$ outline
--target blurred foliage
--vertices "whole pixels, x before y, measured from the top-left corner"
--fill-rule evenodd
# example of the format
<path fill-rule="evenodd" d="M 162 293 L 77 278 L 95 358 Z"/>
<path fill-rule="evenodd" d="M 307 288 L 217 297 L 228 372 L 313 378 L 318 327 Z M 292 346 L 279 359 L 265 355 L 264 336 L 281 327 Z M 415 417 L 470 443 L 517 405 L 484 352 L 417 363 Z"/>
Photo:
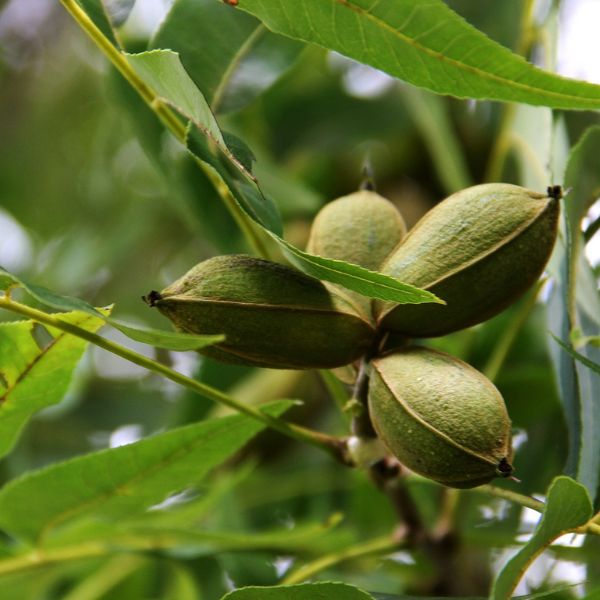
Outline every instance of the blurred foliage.
<path fill-rule="evenodd" d="M 17 17 L 16 0 L 0 4 L 0 247 L 0 264 L 28 279 L 99 306 L 115 303 L 114 316 L 142 325 L 166 328 L 163 318 L 143 304 L 141 296 L 172 281 L 196 263 L 215 254 L 251 251 L 207 178 L 112 67 L 102 58 L 57 2 L 37 0 L 44 18 Z M 267 431 L 195 492 L 209 504 L 191 522 L 205 531 L 237 531 L 248 535 L 328 523 L 339 512 L 344 518 L 302 547 L 268 544 L 260 548 L 213 548 L 197 542 L 182 547 L 47 565 L 35 572 L 6 576 L 1 583 L 3 600 L 105 598 L 218 599 L 235 585 L 276 585 L 289 567 L 393 530 L 397 519 L 386 497 L 360 473 L 334 465 L 328 457 Z M 378 191 L 396 204 L 410 226 L 451 191 L 452 167 L 436 158 L 422 123 L 432 115 L 417 113 L 428 104 L 411 99 L 407 85 L 312 45 L 293 55 L 284 73 L 262 93 L 245 96 L 243 106 L 219 116 L 219 124 L 245 141 L 257 157 L 255 172 L 282 212 L 286 238 L 303 249 L 312 218 L 325 202 L 358 189 L 366 163 L 373 169 Z M 222 413 L 211 402 L 94 347 L 78 367 L 73 385 L 62 403 L 42 412 L 30 423 L 14 451 L 0 465 L 1 484 L 21 473 L 118 443 Z M 567 431 L 548 348 L 546 307 L 539 302 L 518 330 L 496 379 L 512 418 L 517 444 L 515 464 L 521 484 L 499 483 L 527 495 L 543 493 L 568 458 Z M 474 491 L 452 493 L 457 563 L 450 595 L 486 595 L 492 576 L 519 535 L 532 531 L 521 507 Z M 326 431 L 343 432 L 345 425 L 321 381 L 312 373 L 274 372 L 218 364 L 195 355 L 155 351 L 159 360 L 255 404 L 278 398 L 302 398 L 305 405 L 290 410 L 290 419 Z M 451 133 L 467 177 L 475 183 L 483 181 L 504 123 L 505 105 L 487 101 L 465 101 L 436 96 L 444 129 Z M 316 576 L 322 580 L 339 580 L 384 594 L 431 593 L 436 567 L 428 557 L 401 551 L 383 557 L 365 557 L 331 566 Z M 485 370 L 498 340 L 522 310 L 523 301 L 485 324 L 429 343 Z M 490 3 L 449 0 L 447 4 L 486 34 L 513 50 L 517 49 L 522 1 Z M 590 535 L 582 547 L 559 550 L 545 563 L 546 575 L 532 580 L 527 591 L 543 591 L 564 579 L 556 565 L 589 565 L 575 572 L 598 588 L 599 539 Z M 449 500 L 439 487 L 416 477 L 409 486 L 427 525 L 432 525 Z M 135 27 L 138 5 L 119 32 L 127 51 L 144 50 L 154 32 Z M 593 112 L 563 113 L 570 143 L 599 118 Z M 518 155 L 509 153 L 502 172 L 505 181 L 521 184 Z M 11 227 L 28 241 L 9 249 L 2 241 Z M 574 598 L 577 592 L 568 587 L 551 597 Z M 1 539 L 0 554 L 11 550 L 8 538 Z M 127 340 L 129 346 L 148 354 L 148 348 Z"/>

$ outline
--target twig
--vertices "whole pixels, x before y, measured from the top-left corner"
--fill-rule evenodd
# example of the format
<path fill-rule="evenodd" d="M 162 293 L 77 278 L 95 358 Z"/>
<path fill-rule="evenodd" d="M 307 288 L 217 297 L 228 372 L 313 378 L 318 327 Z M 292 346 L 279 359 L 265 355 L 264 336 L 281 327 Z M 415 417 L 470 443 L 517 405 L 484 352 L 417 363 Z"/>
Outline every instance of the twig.
<path fill-rule="evenodd" d="M 39 323 L 53 327 L 74 335 L 144 368 L 159 374 L 214 401 L 225 405 L 256 420 L 281 433 L 296 440 L 308 443 L 325 451 L 344 464 L 348 463 L 345 451 L 346 445 L 345 440 L 324 434 L 301 426 L 286 422 L 270 415 L 251 405 L 242 403 L 230 396 L 212 387 L 188 377 L 154 360 L 99 335 L 62 320 L 59 315 L 49 314 L 17 302 L 5 296 L 0 296 L 0 307 L 24 316 Z"/>
<path fill-rule="evenodd" d="M 404 547 L 405 543 L 401 535 L 395 534 L 376 538 L 350 547 L 345 550 L 332 553 L 321 557 L 300 567 L 285 577 L 281 582 L 282 585 L 287 585 L 300 583 L 309 579 L 315 575 L 333 566 L 349 560 L 363 557 L 375 554 L 385 554 L 399 549 Z"/>

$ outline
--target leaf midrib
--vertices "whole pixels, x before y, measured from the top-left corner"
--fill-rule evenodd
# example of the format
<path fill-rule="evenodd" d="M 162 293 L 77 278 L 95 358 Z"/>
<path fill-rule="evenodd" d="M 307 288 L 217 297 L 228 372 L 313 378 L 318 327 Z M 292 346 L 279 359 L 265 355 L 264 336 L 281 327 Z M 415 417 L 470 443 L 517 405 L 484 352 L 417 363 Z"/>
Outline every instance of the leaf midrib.
<path fill-rule="evenodd" d="M 363 8 L 355 5 L 347 0 L 331 0 L 334 2 L 370 20 L 382 29 L 387 31 L 405 43 L 435 59 L 449 63 L 459 69 L 466 71 L 479 77 L 528 92 L 551 98 L 576 101 L 587 101 L 593 106 L 600 104 L 600 88 L 598 91 L 599 97 L 596 99 L 592 97 L 552 91 L 522 83 L 481 69 L 447 56 L 420 43 L 392 26 Z M 580 82 L 548 73 L 532 64 L 495 41 L 488 38 L 489 42 L 493 43 L 502 51 L 511 53 L 513 59 L 520 59 L 524 65 L 530 67 L 540 74 L 545 74 L 568 81 L 573 81 L 582 84 L 593 85 L 586 82 Z"/>
<path fill-rule="evenodd" d="M 62 522 L 84 510 L 120 495 L 125 495 L 124 490 L 146 480 L 162 468 L 176 460 L 180 455 L 184 455 L 189 452 L 199 443 L 212 440 L 230 428 L 226 426 L 210 433 L 197 436 L 190 442 L 178 447 L 161 458 L 161 459 L 140 471 L 137 471 L 133 477 L 129 478 L 92 498 L 81 502 L 73 506 L 66 508 L 46 522 L 36 535 L 36 544 L 40 545 L 48 532 Z M 151 437 L 146 439 L 151 441 Z"/>
<path fill-rule="evenodd" d="M 7 388 L 0 398 L 0 408 L 6 405 L 8 397 L 18 386 L 33 369 L 53 348 L 69 334 L 65 332 L 61 332 L 54 338 L 44 348 L 40 348 L 40 351 L 18 376 L 12 386 L 8 384 Z M 80 322 L 81 326 L 94 317 L 87 316 Z M 30 330 L 30 334 L 32 334 L 33 330 Z"/>

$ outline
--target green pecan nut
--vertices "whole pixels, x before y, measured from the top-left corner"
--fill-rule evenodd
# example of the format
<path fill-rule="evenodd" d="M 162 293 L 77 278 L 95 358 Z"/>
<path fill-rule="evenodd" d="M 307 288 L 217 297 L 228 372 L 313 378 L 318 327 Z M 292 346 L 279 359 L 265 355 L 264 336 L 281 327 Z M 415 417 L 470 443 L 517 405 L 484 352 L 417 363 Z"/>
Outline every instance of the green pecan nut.
<path fill-rule="evenodd" d="M 551 188 L 549 196 L 508 184 L 485 184 L 467 188 L 451 196 L 436 206 L 422 218 L 384 262 L 381 271 L 400 280 L 431 291 L 444 300 L 447 304 L 396 305 L 390 302 L 374 301 L 374 312 L 378 325 L 384 329 L 415 337 L 440 336 L 479 323 L 495 315 L 519 298 L 538 278 L 549 258 L 556 240 L 560 191 Z"/>
<path fill-rule="evenodd" d="M 373 425 L 379 437 L 400 462 L 415 472 L 450 487 L 467 488 L 484 484 L 496 477 L 511 476 L 511 439 L 510 422 L 501 394 L 487 378 L 469 365 L 447 354 L 420 347 L 413 347 L 398 351 L 373 361 L 369 386 L 369 411 Z"/>
<path fill-rule="evenodd" d="M 338 367 L 352 362 L 361 357 L 373 344 L 374 330 L 351 300 L 317 280 L 289 267 L 244 255 L 226 255 L 212 258 L 199 264 L 161 292 L 151 292 L 145 299 L 151 306 L 155 306 L 181 331 L 197 334 L 225 334 L 225 341 L 201 350 L 202 354 L 226 362 L 272 368 L 301 369 Z"/>

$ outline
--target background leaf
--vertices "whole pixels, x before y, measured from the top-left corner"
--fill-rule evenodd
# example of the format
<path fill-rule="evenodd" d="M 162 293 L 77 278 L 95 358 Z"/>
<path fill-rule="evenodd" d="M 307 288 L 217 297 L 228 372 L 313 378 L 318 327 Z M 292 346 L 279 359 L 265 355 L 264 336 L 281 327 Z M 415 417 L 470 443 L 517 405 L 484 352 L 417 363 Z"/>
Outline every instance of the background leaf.
<path fill-rule="evenodd" d="M 555 539 L 568 532 L 586 523 L 592 517 L 592 507 L 589 495 L 585 487 L 565 476 L 555 478 L 548 491 L 544 512 L 533 536 L 527 543 L 501 570 L 496 579 L 490 596 L 492 600 L 503 600 L 511 597 L 512 593 L 528 565 Z"/>
<path fill-rule="evenodd" d="M 570 347 L 571 331 L 576 327 L 582 336 L 595 336 L 600 334 L 600 298 L 595 277 L 584 253 L 580 222 L 600 184 L 600 179 L 593 165 L 600 169 L 599 154 L 595 151 L 600 139 L 595 128 L 590 130 L 571 151 L 565 172 L 564 187 L 573 191 L 564 198 L 565 213 L 562 218 L 560 236 L 550 266 L 554 279 L 554 286 L 549 304 L 549 326 L 552 334 L 564 344 Z M 555 346 L 550 346 L 565 409 L 565 414 L 569 430 L 569 443 L 570 449 L 567 472 L 586 486 L 593 501 L 597 495 L 600 478 L 600 411 L 597 400 L 600 394 L 600 377 L 586 366 Z M 592 363 L 600 363 L 600 349 L 589 344 L 579 353 Z"/>
<path fill-rule="evenodd" d="M 301 43 L 274 34 L 266 29 L 258 20 L 243 12 L 234 10 L 223 3 L 206 0 L 176 0 L 151 42 L 151 48 L 169 48 L 179 53 L 182 64 L 214 112 L 226 112 L 239 109 L 251 102 L 274 82 L 294 61 L 303 47 Z M 227 30 L 227 36 L 222 35 Z"/>
<path fill-rule="evenodd" d="M 14 446 L 23 428 L 31 416 L 43 408 L 60 402 L 67 391 L 73 371 L 80 359 L 88 344 L 85 340 L 55 329 L 47 328 L 51 339 L 46 344 L 40 345 L 33 334 L 36 324 L 32 321 L 18 321 L 0 324 L 0 456 L 7 454 Z M 81 312 L 72 312 L 60 315 L 62 320 L 94 333 L 105 324 L 104 320 Z"/>
<path fill-rule="evenodd" d="M 299 0 L 291 4 L 283 0 L 240 0 L 238 7 L 258 17 L 273 31 L 322 46 L 379 69 L 412 84 L 442 94 L 447 94 L 462 98 L 490 99 L 548 106 L 554 108 L 587 109 L 600 108 L 600 86 L 563 78 L 537 68 L 490 39 L 465 21 L 440 0 L 390 0 L 374 3 L 368 0 Z"/>
<path fill-rule="evenodd" d="M 171 430 L 125 446 L 93 453 L 28 474 L 7 484 L 0 492 L 0 525 L 9 533 L 24 540 L 40 542 L 56 531 L 83 517 L 95 520 L 115 520 L 140 513 L 174 493 L 197 483 L 213 468 L 229 457 L 265 426 L 245 416 L 235 415 L 221 419 L 206 421 Z M 283 401 L 264 408 L 271 415 L 281 415 L 292 403 Z"/>

